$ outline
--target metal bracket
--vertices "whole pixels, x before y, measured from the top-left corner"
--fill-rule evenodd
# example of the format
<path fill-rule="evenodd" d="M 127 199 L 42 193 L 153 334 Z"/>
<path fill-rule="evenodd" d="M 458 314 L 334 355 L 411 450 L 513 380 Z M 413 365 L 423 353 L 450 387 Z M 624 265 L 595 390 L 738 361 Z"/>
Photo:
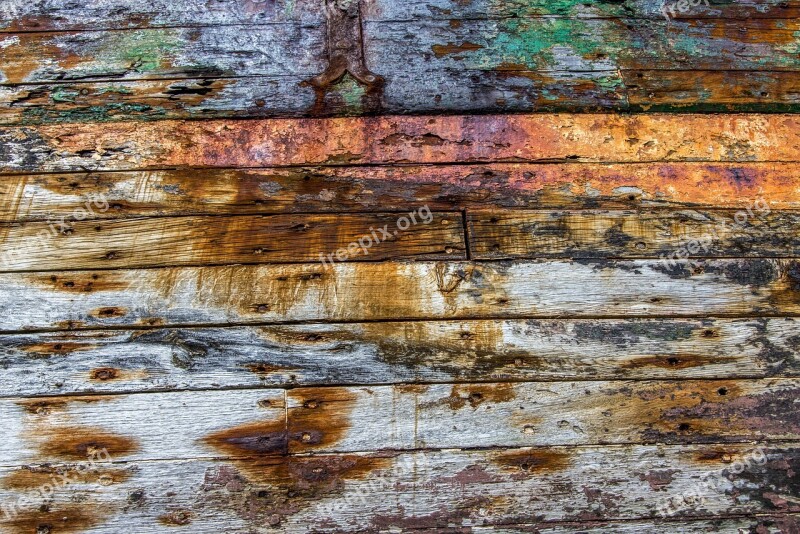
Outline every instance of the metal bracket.
<path fill-rule="evenodd" d="M 377 99 L 378 107 L 385 79 L 367 69 L 364 54 L 361 9 L 361 0 L 324 0 L 327 20 L 327 44 L 328 66 L 324 72 L 301 83 L 301 85 L 314 87 L 316 95 L 315 111 L 323 113 L 325 105 L 325 97 L 331 86 L 336 84 L 348 73 L 359 83 L 366 87 L 367 96 L 372 100 Z"/>

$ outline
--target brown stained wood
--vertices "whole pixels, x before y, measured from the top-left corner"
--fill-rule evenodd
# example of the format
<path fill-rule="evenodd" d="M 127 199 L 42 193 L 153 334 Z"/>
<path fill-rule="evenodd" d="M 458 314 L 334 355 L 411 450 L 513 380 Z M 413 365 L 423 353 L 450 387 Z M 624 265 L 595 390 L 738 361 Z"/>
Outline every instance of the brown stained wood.
<path fill-rule="evenodd" d="M 54 395 L 96 392 L 116 393 L 161 390 L 406 383 L 556 380 L 732 378 L 783 376 L 800 376 L 800 327 L 793 318 L 724 320 L 720 319 L 441 321 L 149 329 L 130 331 L 103 330 L 10 335 L 0 336 L 0 352 L 4 368 L 4 396 Z"/>
<path fill-rule="evenodd" d="M 527 258 L 577 258 L 652 257 L 673 259 L 707 257 L 791 257 L 800 255 L 800 216 L 791 212 L 773 212 L 765 200 L 759 199 L 746 209 L 735 211 L 704 210 L 658 211 L 501 211 L 469 212 L 467 217 L 471 249 L 474 259 Z"/>
<path fill-rule="evenodd" d="M 100 125 L 45 126 L 0 128 L 0 173 L 96 170 L 123 170 L 177 166 L 203 167 L 428 163 L 541 162 L 585 161 L 613 163 L 617 162 L 692 161 L 721 162 L 796 161 L 800 155 L 800 126 L 793 115 L 745 115 L 719 116 L 654 114 L 641 116 L 544 114 L 508 116 L 387 117 L 324 119 L 229 121 L 161 121 L 157 123 L 119 123 Z"/>
<path fill-rule="evenodd" d="M 224 406 L 224 398 L 231 398 L 231 392 L 204 392 L 152 393 L 147 395 L 38 397 L 9 399 L 0 402 L 0 410 L 4 424 L 5 439 L 0 446 L 0 465 L 38 464 L 86 462 L 103 449 L 112 461 L 131 461 L 151 459 L 178 459 L 214 456 L 214 449 L 205 445 L 203 440 L 210 440 L 221 446 L 236 444 L 244 448 L 250 443 L 247 436 L 236 437 L 231 432 L 231 427 L 254 425 L 263 433 L 262 428 L 275 427 L 279 434 L 284 433 L 285 419 L 284 393 L 280 391 L 253 390 L 238 393 L 237 405 Z"/>
<path fill-rule="evenodd" d="M 151 216 L 305 213 L 316 212 L 348 212 L 401 211 L 426 205 L 433 210 L 457 211 L 502 208 L 582 208 L 711 207 L 752 210 L 759 198 L 773 210 L 800 209 L 800 188 L 796 181 L 800 166 L 792 163 L 757 163 L 717 164 L 689 163 L 618 164 L 569 163 L 565 164 L 498 164 L 435 166 L 327 167 L 303 167 L 295 169 L 204 169 L 6 176 L 0 182 L 0 222 L 72 219 L 91 208 L 90 219 L 110 219 Z"/>
<path fill-rule="evenodd" d="M 0 270 L 61 270 L 114 267 L 118 268 L 226 264 L 357 261 L 376 261 L 390 259 L 465 259 L 461 214 L 434 213 L 420 205 L 405 213 L 350 215 L 298 215 L 152 218 L 110 221 L 68 220 L 29 223 L 0 227 L 1 238 L 0 255 L 9 260 Z M 81 220 L 90 216 L 84 208 Z"/>
<path fill-rule="evenodd" d="M 727 316 L 800 315 L 800 271 L 797 260 L 703 260 L 693 264 L 665 262 L 661 260 L 516 262 L 486 263 L 450 262 L 370 263 L 307 264 L 128 270 L 111 270 L 0 274 L 0 313 L 3 331 L 50 329 L 67 330 L 98 327 L 334 321 L 495 318 Z"/>
<path fill-rule="evenodd" d="M 661 534 L 685 533 L 790 532 L 798 526 L 795 503 L 780 499 L 797 497 L 797 490 L 789 477 L 798 464 L 798 446 L 794 442 L 781 445 L 752 445 L 630 446 L 458 451 L 460 450 L 275 457 L 252 461 L 238 460 L 218 461 L 204 460 L 101 464 L 78 475 L 70 471 L 71 466 L 30 465 L 0 469 L 0 481 L 15 480 L 18 485 L 0 487 L 0 497 L 5 504 L 36 490 L 39 482 L 64 474 L 74 480 L 69 489 L 56 488 L 48 507 L 37 508 L 38 500 L 18 508 L 19 515 L 3 528 L 12 534 L 26 534 L 48 524 L 65 533 L 64 527 L 74 526 L 105 534 L 131 530 L 150 534 L 173 530 L 243 533 L 266 527 L 281 532 L 363 532 L 373 534 L 386 531 L 455 533 L 466 531 L 497 534 L 536 532 L 555 534 L 582 532 L 598 534 L 651 532 Z M 703 506 L 685 506 L 676 517 L 659 518 L 659 507 L 667 498 L 690 499 L 699 481 L 710 477 L 717 488 L 705 492 Z M 70 500 L 80 495 L 80 504 Z"/>

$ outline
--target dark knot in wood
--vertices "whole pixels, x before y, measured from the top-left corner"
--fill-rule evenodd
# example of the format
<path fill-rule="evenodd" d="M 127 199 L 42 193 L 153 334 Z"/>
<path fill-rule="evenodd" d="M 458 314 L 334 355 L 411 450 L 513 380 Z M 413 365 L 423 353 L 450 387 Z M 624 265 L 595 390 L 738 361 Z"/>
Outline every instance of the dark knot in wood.
<path fill-rule="evenodd" d="M 325 107 L 325 97 L 331 86 L 336 84 L 348 73 L 360 84 L 366 88 L 367 106 L 374 109 L 379 106 L 385 79 L 367 69 L 364 52 L 360 0 L 324 0 L 327 19 L 327 44 L 328 66 L 323 73 L 301 83 L 301 85 L 314 87 L 316 94 L 315 112 L 322 113 Z"/>

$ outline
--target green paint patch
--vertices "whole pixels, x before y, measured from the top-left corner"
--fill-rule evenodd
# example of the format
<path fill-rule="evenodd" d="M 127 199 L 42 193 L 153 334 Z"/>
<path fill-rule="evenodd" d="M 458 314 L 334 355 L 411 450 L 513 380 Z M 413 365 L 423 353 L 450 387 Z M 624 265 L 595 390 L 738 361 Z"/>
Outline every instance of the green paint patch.
<path fill-rule="evenodd" d="M 108 86 L 106 87 L 102 87 L 97 90 L 97 94 L 107 94 L 111 93 L 116 94 L 124 94 L 126 95 L 133 94 L 133 91 L 126 87 L 120 86 Z"/>
<path fill-rule="evenodd" d="M 328 97 L 333 98 L 340 97 L 344 104 L 346 113 L 361 113 L 363 110 L 363 99 L 366 94 L 365 88 L 361 86 L 348 72 L 339 83 L 332 87 Z"/>
<path fill-rule="evenodd" d="M 153 71 L 168 66 L 171 62 L 172 53 L 181 47 L 181 39 L 176 30 L 168 29 L 154 30 L 150 29 L 139 31 L 126 31 L 120 32 L 118 37 L 106 52 L 117 61 L 123 63 L 131 70 L 138 72 L 144 72 Z"/>
<path fill-rule="evenodd" d="M 80 95 L 79 91 L 58 86 L 51 92 L 50 96 L 53 102 L 61 102 L 59 103 L 67 102 L 74 103 L 76 98 Z"/>

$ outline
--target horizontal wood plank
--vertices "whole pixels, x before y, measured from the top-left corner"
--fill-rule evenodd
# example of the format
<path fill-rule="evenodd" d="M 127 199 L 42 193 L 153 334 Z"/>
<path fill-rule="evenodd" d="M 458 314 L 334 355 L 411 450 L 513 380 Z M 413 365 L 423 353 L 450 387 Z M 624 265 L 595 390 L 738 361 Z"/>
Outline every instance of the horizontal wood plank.
<path fill-rule="evenodd" d="M 317 452 L 364 452 L 388 450 L 657 443 L 714 443 L 797 440 L 800 430 L 797 405 L 800 380 L 784 378 L 755 380 L 542 382 L 294 388 L 285 392 L 278 390 L 244 390 L 156 393 L 124 395 L 11 398 L 0 400 L 6 438 L 0 445 L 0 466 L 82 461 L 94 450 L 105 448 L 115 460 L 174 460 L 201 457 L 254 458 Z"/>
<path fill-rule="evenodd" d="M 130 270 L 0 274 L 0 311 L 3 331 L 102 327 L 332 321 L 493 318 L 614 317 L 681 316 L 798 315 L 800 307 L 797 260 L 705 260 L 693 265 L 656 260 L 488 263 L 449 262 L 375 263 L 337 263 L 332 266 L 306 264 Z"/>
<path fill-rule="evenodd" d="M 717 378 L 799 376 L 798 342 L 800 327 L 794 318 L 771 319 L 537 320 L 405 322 L 151 329 L 131 331 L 74 331 L 0 336 L 5 381 L 2 396 L 17 396 L 127 392 L 184 389 L 216 389 L 267 386 L 272 387 L 406 383 L 557 380 Z"/>
<path fill-rule="evenodd" d="M 639 443 L 665 443 L 732 442 L 762 440 L 794 440 L 800 431 L 800 420 L 796 415 L 800 383 L 793 378 L 748 381 L 728 380 L 653 382 L 649 381 L 451 384 L 316 388 L 299 388 L 288 391 L 289 452 L 369 451 L 379 449 L 448 448 Z"/>
<path fill-rule="evenodd" d="M 708 210 L 654 211 L 501 211 L 469 212 L 467 216 L 471 250 L 475 259 L 539 258 L 627 258 L 646 257 L 669 258 L 728 257 L 791 257 L 800 255 L 800 214 L 772 211 L 765 201 L 757 201 L 749 210 L 731 211 Z"/>
<path fill-rule="evenodd" d="M 250 169 L 199 169 L 70 174 L 9 175 L 0 180 L 0 222 L 75 220 L 91 207 L 90 219 L 109 219 L 154 216 L 351 212 L 400 211 L 426 205 L 433 210 L 453 211 L 504 208 L 596 208 L 709 207 L 755 210 L 755 202 L 764 203 L 772 210 L 800 209 L 800 188 L 795 179 L 800 173 L 800 164 L 785 163 L 702 164 L 698 163 L 608 164 L 571 163 L 567 164 L 498 164 L 435 166 L 325 167 Z"/>
<path fill-rule="evenodd" d="M 38 499 L 19 507 L 15 519 L 0 524 L 11 534 L 32 532 L 43 524 L 55 529 L 78 527 L 93 533 L 111 534 L 131 529 L 144 533 L 159 533 L 168 530 L 203 532 L 221 531 L 242 534 L 260 529 L 296 532 L 363 532 L 373 534 L 386 531 L 455 533 L 467 530 L 478 533 L 506 534 L 536 531 L 551 534 L 582 532 L 594 534 L 627 533 L 685 534 L 745 532 L 794 532 L 797 527 L 797 491 L 788 478 L 798 463 L 798 445 L 645 446 L 560 448 L 298 456 L 219 462 L 209 461 L 96 463 L 91 469 L 75 464 L 0 469 L 0 496 L 4 504 L 16 504 L 19 497 L 33 495 L 44 484 L 65 477 L 71 481 L 69 487 L 57 486 L 47 507 L 37 507 Z M 675 516 L 659 518 L 659 507 L 671 497 L 683 505 Z M 703 491 L 702 506 L 695 503 L 696 491 Z M 712 486 L 699 485 L 707 479 Z"/>
<path fill-rule="evenodd" d="M 526 162 L 580 161 L 605 163 L 671 161 L 744 162 L 800 160 L 800 120 L 791 115 L 681 115 L 655 114 L 643 116 L 542 114 L 538 115 L 411 117 L 381 117 L 321 119 L 270 119 L 246 121 L 160 121 L 156 123 L 125 123 L 0 128 L 0 173 L 138 169 L 180 166 L 207 167 L 368 164 Z"/>
<path fill-rule="evenodd" d="M 37 222 L 0 226 L 3 239 L 0 251 L 8 261 L 0 270 L 14 271 L 35 270 L 60 270 L 115 267 L 120 268 L 169 266 L 308 262 L 375 261 L 390 259 L 466 259 L 461 213 L 433 213 L 423 205 L 406 213 L 347 215 L 282 215 L 215 217 L 167 217 L 96 221 L 71 219 L 53 222 Z M 81 219 L 91 216 L 84 208 Z"/>

